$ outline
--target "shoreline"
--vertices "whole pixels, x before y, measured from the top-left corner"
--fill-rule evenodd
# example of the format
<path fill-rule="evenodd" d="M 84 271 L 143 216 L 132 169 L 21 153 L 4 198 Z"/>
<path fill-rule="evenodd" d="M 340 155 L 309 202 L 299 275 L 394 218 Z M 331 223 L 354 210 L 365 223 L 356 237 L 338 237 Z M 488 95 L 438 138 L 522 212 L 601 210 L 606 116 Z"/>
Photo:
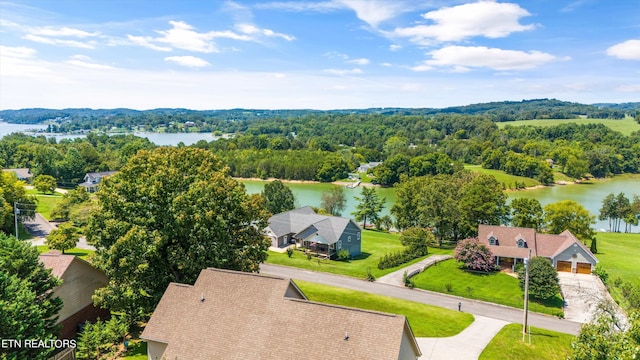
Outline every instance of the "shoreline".
<path fill-rule="evenodd" d="M 279 180 L 283 183 L 306 184 L 331 184 L 339 186 L 350 186 L 356 183 L 354 182 L 345 181 L 323 182 L 312 180 L 289 180 L 273 178 L 261 179 L 263 178 L 250 178 L 232 177 L 236 180 L 241 181 L 251 181 L 270 182 L 275 180 Z M 379 185 L 368 183 L 361 182 L 358 186 L 369 187 L 382 187 Z"/>

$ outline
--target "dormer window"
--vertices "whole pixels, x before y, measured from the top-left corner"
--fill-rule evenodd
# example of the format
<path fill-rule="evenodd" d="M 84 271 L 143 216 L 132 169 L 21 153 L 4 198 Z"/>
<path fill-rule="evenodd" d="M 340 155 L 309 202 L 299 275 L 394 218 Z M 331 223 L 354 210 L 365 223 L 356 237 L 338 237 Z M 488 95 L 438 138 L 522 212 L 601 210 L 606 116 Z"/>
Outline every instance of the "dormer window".
<path fill-rule="evenodd" d="M 489 244 L 492 245 L 498 245 L 498 240 L 494 236 L 490 236 L 489 239 Z"/>
<path fill-rule="evenodd" d="M 520 238 L 517 241 L 517 247 L 520 248 L 524 248 L 528 247 L 526 245 L 526 241 L 524 239 Z"/>

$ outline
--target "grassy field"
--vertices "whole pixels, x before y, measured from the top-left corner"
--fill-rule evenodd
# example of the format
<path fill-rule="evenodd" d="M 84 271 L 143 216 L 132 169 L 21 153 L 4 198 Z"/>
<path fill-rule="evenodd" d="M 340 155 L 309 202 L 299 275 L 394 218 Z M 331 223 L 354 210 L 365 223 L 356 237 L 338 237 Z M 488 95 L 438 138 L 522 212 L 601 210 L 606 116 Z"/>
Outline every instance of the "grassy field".
<path fill-rule="evenodd" d="M 520 176 L 516 176 L 507 174 L 504 171 L 498 170 L 481 168 L 483 167 L 480 165 L 464 165 L 465 169 L 486 174 L 493 175 L 499 183 L 504 184 L 507 189 L 511 189 L 515 188 L 515 183 L 525 183 L 525 186 L 530 187 L 540 185 L 540 182 L 534 179 Z"/>
<path fill-rule="evenodd" d="M 599 265 L 607 271 L 610 277 L 618 277 L 624 280 L 629 281 L 640 287 L 640 263 L 637 262 L 640 257 L 640 234 L 613 233 L 601 232 L 597 234 L 597 242 L 598 252 L 596 256 L 599 261 Z"/>
<path fill-rule="evenodd" d="M 286 253 L 269 252 L 267 263 L 283 265 L 307 269 L 310 270 L 338 274 L 360 278 L 365 278 L 367 274 L 367 268 L 377 278 L 399 269 L 404 266 L 420 261 L 423 257 L 397 267 L 383 270 L 378 270 L 377 265 L 381 257 L 385 254 L 403 249 L 398 234 L 392 234 L 370 230 L 366 230 L 362 232 L 362 254 L 347 262 L 330 260 L 318 260 L 317 258 L 307 259 L 306 255 L 299 251 L 295 251 L 290 259 Z M 451 254 L 453 250 L 444 250 L 429 248 L 430 254 Z"/>
<path fill-rule="evenodd" d="M 72 249 L 64 251 L 66 255 L 74 255 L 84 260 L 89 260 L 89 256 L 93 254 L 95 252 L 92 250 L 82 249 L 78 248 L 74 248 Z M 39 253 L 44 253 L 49 251 L 51 249 L 46 245 L 41 245 L 36 247 Z"/>
<path fill-rule="evenodd" d="M 524 303 L 524 292 L 520 289 L 518 279 L 504 273 L 473 273 L 462 270 L 458 262 L 452 259 L 444 261 L 428 268 L 428 269 L 412 278 L 416 286 L 422 289 L 490 302 L 523 309 Z M 544 304 L 530 301 L 530 310 L 536 312 L 559 316 L 563 316 L 562 306 L 563 302 L 559 294 L 556 297 Z"/>
<path fill-rule="evenodd" d="M 147 343 L 138 339 L 130 341 L 129 350 L 126 352 L 124 356 L 120 357 L 120 359 L 133 360 L 148 360 L 147 351 Z"/>
<path fill-rule="evenodd" d="M 394 298 L 335 287 L 300 281 L 294 281 L 311 301 L 333 304 L 394 314 L 400 314 L 406 316 L 416 337 L 448 337 L 458 334 L 473 322 L 473 315 L 424 304 Z"/>
<path fill-rule="evenodd" d="M 586 124 L 603 124 L 615 131 L 620 132 L 628 137 L 632 132 L 640 130 L 640 125 L 631 117 L 620 120 L 608 119 L 560 119 L 538 120 L 528 120 L 496 123 L 499 128 L 503 128 L 508 125 L 513 126 L 523 126 L 527 125 L 534 126 L 554 126 L 567 123 Z"/>
<path fill-rule="evenodd" d="M 480 355 L 479 360 L 500 360 L 504 359 L 519 360 L 555 360 L 566 359 L 570 353 L 571 346 L 574 336 L 533 327 L 531 328 L 530 345 L 528 336 L 526 342 L 522 342 L 522 325 L 518 324 L 509 324 L 502 329 L 492 340 Z"/>
<path fill-rule="evenodd" d="M 61 202 L 62 202 L 63 198 L 61 195 L 36 195 L 37 202 L 37 206 L 36 211 L 48 220 L 52 219 L 51 218 L 51 213 L 56 206 Z"/>

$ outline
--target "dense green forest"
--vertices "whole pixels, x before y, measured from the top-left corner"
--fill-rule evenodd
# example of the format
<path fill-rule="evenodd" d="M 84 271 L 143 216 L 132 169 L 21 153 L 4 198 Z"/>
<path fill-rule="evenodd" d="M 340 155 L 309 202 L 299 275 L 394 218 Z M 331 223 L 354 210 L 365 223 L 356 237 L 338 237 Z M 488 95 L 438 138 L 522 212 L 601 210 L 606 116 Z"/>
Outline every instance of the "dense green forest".
<path fill-rule="evenodd" d="M 191 147 L 207 149 L 216 154 L 225 162 L 233 176 L 304 180 L 333 181 L 345 178 L 363 162 L 383 162 L 371 171 L 374 181 L 384 186 L 393 186 L 402 176 L 415 177 L 426 175 L 451 174 L 465 164 L 474 164 L 516 175 L 534 178 L 545 184 L 555 181 L 553 171 L 559 171 L 574 179 L 587 176 L 604 177 L 615 174 L 640 172 L 640 131 L 626 136 L 601 124 L 584 124 L 568 123 L 550 127 L 508 126 L 500 130 L 490 115 L 473 115 L 456 113 L 428 115 L 337 111 L 331 112 L 309 112 L 284 109 L 278 116 L 267 112 L 258 119 L 256 113 L 249 111 L 245 118 L 218 120 L 215 130 L 233 133 L 231 137 L 208 142 L 202 140 Z M 118 169 L 139 150 L 156 147 L 147 140 L 130 135 L 107 135 L 93 132 L 83 139 L 57 141 L 40 136 L 33 137 L 21 134 L 6 136 L 0 140 L 0 165 L 4 168 L 29 167 L 35 175 L 53 175 L 61 186 L 72 186 L 80 181 L 86 172 Z M 108 110 L 113 112 L 122 111 L 122 118 L 145 125 L 143 116 L 169 117 L 179 122 L 208 113 L 215 113 L 173 109 L 162 112 L 140 112 L 136 115 L 125 110 Z M 553 100 L 541 100 L 542 104 L 555 104 Z M 536 100 L 525 103 L 532 107 Z M 227 117 L 237 112 L 229 111 Z"/>
<path fill-rule="evenodd" d="M 250 124 L 260 122 L 266 119 L 280 120 L 313 116 L 366 115 L 401 116 L 415 116 L 430 118 L 445 114 L 478 115 L 496 122 L 539 119 L 571 119 L 580 117 L 618 119 L 628 116 L 640 118 L 640 103 L 587 105 L 551 99 L 536 99 L 532 100 L 495 102 L 437 109 L 433 108 L 382 108 L 329 110 L 325 111 L 315 110 L 276 110 L 242 109 L 218 110 L 156 109 L 143 111 L 128 109 L 65 109 L 59 110 L 38 108 L 0 111 L 0 118 L 7 122 L 33 124 L 48 121 L 54 126 L 54 131 L 67 132 L 82 130 L 109 130 L 113 128 L 126 129 L 156 130 L 160 128 L 168 132 L 193 131 L 209 132 L 217 130 L 228 133 L 245 131 Z M 191 123 L 189 127 L 179 126 L 187 122 Z"/>

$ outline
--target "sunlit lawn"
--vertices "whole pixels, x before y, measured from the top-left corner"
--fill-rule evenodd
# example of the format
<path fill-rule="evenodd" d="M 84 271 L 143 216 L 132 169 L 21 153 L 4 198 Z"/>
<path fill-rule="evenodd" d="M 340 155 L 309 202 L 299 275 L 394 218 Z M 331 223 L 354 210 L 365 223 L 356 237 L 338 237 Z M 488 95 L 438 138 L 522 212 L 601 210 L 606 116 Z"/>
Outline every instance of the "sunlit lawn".
<path fill-rule="evenodd" d="M 51 218 L 51 213 L 60 202 L 62 202 L 63 198 L 62 196 L 40 195 L 36 195 L 37 202 L 37 206 L 36 211 L 48 220 L 52 219 Z"/>
<path fill-rule="evenodd" d="M 596 256 L 599 261 L 598 266 L 604 269 L 608 273 L 609 277 L 607 284 L 610 292 L 615 301 L 619 303 L 622 307 L 627 308 L 628 304 L 620 288 L 615 285 L 621 285 L 617 279 L 634 284 L 636 286 L 640 286 L 640 263 L 637 261 L 640 256 L 640 234 L 616 233 L 601 232 L 596 234 L 598 252 Z"/>
<path fill-rule="evenodd" d="M 640 126 L 631 116 L 624 119 L 588 119 L 584 118 L 574 119 L 559 119 L 537 120 L 527 120 L 496 123 L 499 128 L 503 128 L 507 126 L 523 126 L 527 125 L 536 126 L 555 126 L 561 124 L 571 123 L 582 124 L 603 124 L 613 130 L 618 131 L 627 136 L 629 136 L 632 132 L 640 130 Z"/>
<path fill-rule="evenodd" d="M 495 303 L 523 309 L 524 303 L 524 294 L 519 285 L 518 278 L 500 272 L 488 273 L 475 273 L 465 271 L 460 268 L 460 263 L 452 259 L 438 263 L 430 267 L 423 272 L 413 277 L 416 287 L 427 290 Z M 563 315 L 562 307 L 563 303 L 561 296 L 557 296 L 544 304 L 530 300 L 530 310 L 536 312 L 559 316 Z"/>
<path fill-rule="evenodd" d="M 402 315 L 406 316 L 416 337 L 448 337 L 458 334 L 472 323 L 474 319 L 471 314 L 395 298 L 329 286 L 304 281 L 294 280 L 307 297 L 312 301 L 339 305 Z"/>
<path fill-rule="evenodd" d="M 127 351 L 124 356 L 121 357 L 121 359 L 134 360 L 148 360 L 147 351 L 147 342 L 139 340 L 132 340 Z"/>
<path fill-rule="evenodd" d="M 528 335 L 525 342 L 522 341 L 522 325 L 518 324 L 509 324 L 504 327 L 492 340 L 480 355 L 479 360 L 500 360 L 504 359 L 517 360 L 563 360 L 567 358 L 571 350 L 571 346 L 574 336 L 543 329 L 531 327 L 530 345 Z"/>
<path fill-rule="evenodd" d="M 326 272 L 361 278 L 365 278 L 367 274 L 367 268 L 377 278 L 406 266 L 424 259 L 424 257 L 416 259 L 409 263 L 393 268 L 382 270 L 377 269 L 379 259 L 387 253 L 404 249 L 399 240 L 399 234 L 392 234 L 370 230 L 366 230 L 362 232 L 362 254 L 347 262 L 332 260 L 319 260 L 313 256 L 310 261 L 302 251 L 295 251 L 290 259 L 286 253 L 279 253 L 270 251 L 267 263 L 290 266 L 317 271 Z M 453 250 L 444 250 L 429 248 L 429 254 L 451 254 Z"/>
<path fill-rule="evenodd" d="M 71 248 L 73 249 L 67 250 L 64 253 L 67 255 L 74 255 L 84 260 L 85 260 L 89 261 L 89 257 L 95 252 L 92 250 L 76 248 Z M 37 249 L 39 253 L 44 253 L 50 251 L 50 248 L 46 245 L 38 245 Z"/>
<path fill-rule="evenodd" d="M 515 182 L 524 183 L 526 187 L 530 187 L 535 186 L 541 184 L 536 180 L 531 178 L 519 176 L 512 175 L 508 174 L 503 171 L 499 170 L 481 168 L 483 167 L 480 165 L 464 165 L 465 169 L 490 175 L 493 175 L 500 184 L 504 184 L 506 189 L 511 189 L 515 188 Z"/>

